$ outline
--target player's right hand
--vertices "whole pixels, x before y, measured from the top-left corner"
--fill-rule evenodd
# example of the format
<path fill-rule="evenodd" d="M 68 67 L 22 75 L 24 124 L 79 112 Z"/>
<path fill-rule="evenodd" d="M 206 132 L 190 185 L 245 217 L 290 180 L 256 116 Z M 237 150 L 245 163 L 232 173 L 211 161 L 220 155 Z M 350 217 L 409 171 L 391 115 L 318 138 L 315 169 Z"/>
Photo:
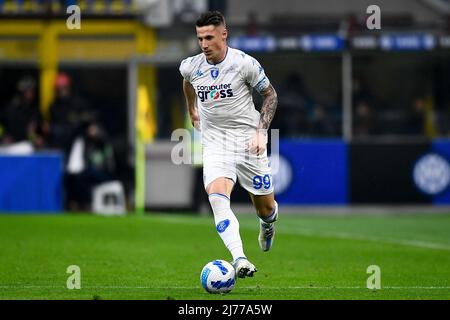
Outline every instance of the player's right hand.
<path fill-rule="evenodd" d="M 200 132 L 201 131 L 200 122 L 201 121 L 196 120 L 192 122 L 193 127 Z"/>
<path fill-rule="evenodd" d="M 252 138 L 246 148 L 246 150 L 250 151 L 250 153 L 255 154 L 258 156 L 262 155 L 266 151 L 267 145 L 267 130 L 258 130 Z"/>
<path fill-rule="evenodd" d="M 197 112 L 191 112 L 190 117 L 192 126 L 198 131 L 200 132 L 201 130 L 200 120 L 199 116 Z"/>

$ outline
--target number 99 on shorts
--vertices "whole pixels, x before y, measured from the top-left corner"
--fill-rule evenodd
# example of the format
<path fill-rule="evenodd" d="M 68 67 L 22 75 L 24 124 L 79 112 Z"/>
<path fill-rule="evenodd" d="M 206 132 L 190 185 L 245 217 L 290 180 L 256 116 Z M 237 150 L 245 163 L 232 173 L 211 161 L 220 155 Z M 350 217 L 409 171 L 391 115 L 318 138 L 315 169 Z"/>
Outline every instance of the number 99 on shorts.
<path fill-rule="evenodd" d="M 263 176 L 257 175 L 255 175 L 252 180 L 253 180 L 253 185 L 254 189 L 258 190 L 262 188 L 266 189 L 266 190 L 270 189 L 272 183 L 271 178 L 272 177 L 268 174 L 267 174 Z"/>

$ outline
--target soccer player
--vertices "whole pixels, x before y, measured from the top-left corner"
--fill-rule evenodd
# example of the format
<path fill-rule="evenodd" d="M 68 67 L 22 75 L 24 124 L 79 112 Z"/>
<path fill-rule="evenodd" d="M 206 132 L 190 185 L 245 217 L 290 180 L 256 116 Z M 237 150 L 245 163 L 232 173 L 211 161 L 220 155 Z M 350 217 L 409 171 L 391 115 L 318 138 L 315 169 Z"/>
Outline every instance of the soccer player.
<path fill-rule="evenodd" d="M 230 206 L 230 198 L 234 185 L 238 180 L 242 187 L 248 191 L 260 221 L 260 230 L 258 238 L 260 248 L 264 251 L 270 250 L 274 237 L 274 224 L 278 216 L 278 205 L 274 198 L 274 191 L 266 147 L 267 143 L 267 133 L 277 107 L 277 95 L 262 67 L 254 58 L 239 50 L 227 46 L 227 30 L 224 16 L 217 11 L 203 13 L 196 22 L 196 33 L 202 53 L 188 58 L 181 62 L 180 71 L 183 77 L 183 89 L 191 121 L 194 127 L 201 132 L 203 149 L 203 180 L 214 215 L 216 229 L 233 258 L 232 263 L 239 278 L 250 277 L 258 270 L 245 256 L 239 230 L 239 223 Z M 252 89 L 257 90 L 263 97 L 261 112 L 256 111 L 252 97 Z"/>

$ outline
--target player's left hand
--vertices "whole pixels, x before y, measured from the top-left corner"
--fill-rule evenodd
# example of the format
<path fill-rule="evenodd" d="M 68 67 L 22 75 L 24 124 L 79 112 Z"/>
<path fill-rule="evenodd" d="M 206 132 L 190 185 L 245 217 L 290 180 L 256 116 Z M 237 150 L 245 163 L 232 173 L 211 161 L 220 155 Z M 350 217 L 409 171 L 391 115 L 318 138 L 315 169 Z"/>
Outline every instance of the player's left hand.
<path fill-rule="evenodd" d="M 256 133 L 251 139 L 247 149 L 248 151 L 249 149 L 250 153 L 258 155 L 258 156 L 263 154 L 266 150 L 267 146 L 267 130 L 258 129 Z"/>

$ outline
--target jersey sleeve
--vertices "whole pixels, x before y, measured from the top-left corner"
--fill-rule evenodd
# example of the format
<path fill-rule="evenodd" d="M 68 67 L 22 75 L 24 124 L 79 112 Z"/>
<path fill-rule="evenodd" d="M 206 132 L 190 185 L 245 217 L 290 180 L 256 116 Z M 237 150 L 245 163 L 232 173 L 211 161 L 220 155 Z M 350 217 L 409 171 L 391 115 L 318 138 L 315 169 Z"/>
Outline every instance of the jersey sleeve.
<path fill-rule="evenodd" d="M 264 69 L 256 59 L 246 54 L 244 58 L 243 71 L 243 75 L 245 80 L 250 86 L 254 88 L 259 92 L 265 90 L 270 84 L 269 80 L 265 74 Z"/>
<path fill-rule="evenodd" d="M 187 58 L 182 61 L 180 65 L 179 70 L 181 74 L 186 81 L 190 83 L 191 81 L 191 74 L 192 66 L 191 68 L 190 58 Z"/>

